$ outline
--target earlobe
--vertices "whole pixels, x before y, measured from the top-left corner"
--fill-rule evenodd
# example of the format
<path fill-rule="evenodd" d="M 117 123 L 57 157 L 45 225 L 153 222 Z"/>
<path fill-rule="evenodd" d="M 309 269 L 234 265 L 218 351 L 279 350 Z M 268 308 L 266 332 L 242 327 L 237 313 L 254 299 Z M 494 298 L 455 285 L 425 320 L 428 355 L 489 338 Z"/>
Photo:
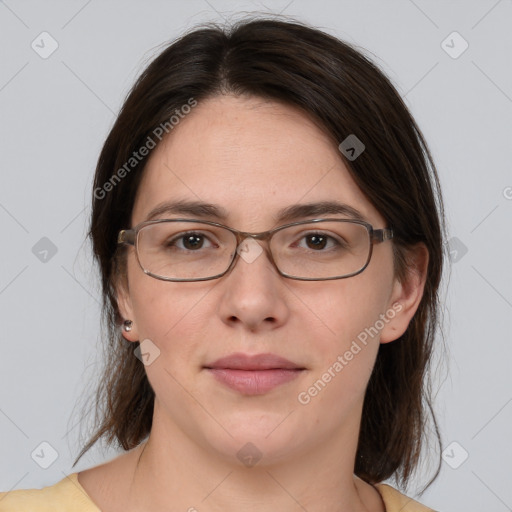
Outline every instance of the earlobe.
<path fill-rule="evenodd" d="M 390 319 L 381 332 L 380 343 L 388 343 L 394 341 L 404 334 L 408 327 L 421 302 L 428 273 L 428 267 L 429 257 L 428 250 L 424 243 L 420 243 L 407 251 L 408 272 L 406 277 L 401 283 L 397 278 L 395 280 L 388 310 Z"/>
<path fill-rule="evenodd" d="M 121 326 L 121 332 L 123 336 L 127 341 L 134 342 L 139 341 L 138 333 L 136 328 L 136 324 L 134 320 L 134 313 L 127 286 L 119 283 L 116 287 L 116 295 L 119 312 L 124 320 Z"/>

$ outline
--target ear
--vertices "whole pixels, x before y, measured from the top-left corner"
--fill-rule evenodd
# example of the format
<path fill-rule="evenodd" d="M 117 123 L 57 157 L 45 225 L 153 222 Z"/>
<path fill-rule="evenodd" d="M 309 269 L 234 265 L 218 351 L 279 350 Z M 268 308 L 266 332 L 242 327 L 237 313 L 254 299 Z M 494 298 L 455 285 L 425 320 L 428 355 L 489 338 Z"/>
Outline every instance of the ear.
<path fill-rule="evenodd" d="M 381 332 L 380 343 L 388 343 L 394 341 L 404 334 L 418 307 L 422 299 L 428 271 L 429 254 L 427 248 L 424 243 L 419 243 L 411 248 L 407 249 L 407 275 L 401 283 L 396 277 L 388 305 L 388 309 L 386 314 L 390 319 L 385 325 Z M 390 316 L 393 311 L 395 316 Z"/>
<path fill-rule="evenodd" d="M 123 320 L 132 320 L 132 329 L 128 332 L 125 331 L 121 324 L 121 331 L 124 338 L 128 341 L 135 342 L 139 341 L 139 337 L 132 303 L 129 290 L 128 282 L 126 277 L 120 279 L 118 283 L 115 286 L 118 308 Z"/>

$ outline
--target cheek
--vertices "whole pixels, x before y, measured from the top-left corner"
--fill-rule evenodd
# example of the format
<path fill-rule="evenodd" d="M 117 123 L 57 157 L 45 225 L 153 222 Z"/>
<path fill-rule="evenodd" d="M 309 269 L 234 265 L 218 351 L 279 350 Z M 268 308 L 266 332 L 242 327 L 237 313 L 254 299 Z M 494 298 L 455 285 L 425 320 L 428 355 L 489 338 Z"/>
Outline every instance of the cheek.
<path fill-rule="evenodd" d="M 183 369 L 197 358 L 197 353 L 200 349 L 201 339 L 204 335 L 205 317 L 212 314 L 204 312 L 204 308 L 208 301 L 204 300 L 208 290 L 200 283 L 175 283 L 158 280 L 141 273 L 133 280 L 130 287 L 133 306 L 140 340 L 149 339 L 158 347 L 166 366 Z"/>
<path fill-rule="evenodd" d="M 329 340 L 328 346 L 340 349 L 352 340 L 357 338 L 359 334 L 364 333 L 378 322 L 380 314 L 385 313 L 385 309 L 389 292 L 387 287 L 373 280 L 369 273 L 366 277 L 364 273 L 344 281 L 334 282 L 327 288 L 318 291 L 316 297 L 312 297 L 310 308 L 323 324 L 325 332 L 330 334 L 324 339 Z M 369 338 L 376 338 L 375 334 Z"/>
<path fill-rule="evenodd" d="M 380 332 L 384 324 L 380 315 L 385 314 L 386 300 L 389 290 L 383 286 L 379 287 L 371 275 L 365 276 L 364 274 L 339 282 L 326 291 L 319 292 L 315 299 L 310 304 L 310 308 L 320 320 L 315 321 L 321 328 L 322 336 L 317 335 L 313 337 L 315 346 L 311 348 L 317 353 L 317 363 L 312 380 L 320 379 L 317 388 L 327 383 L 328 387 L 336 390 L 336 397 L 359 396 L 364 390 L 372 371 L 380 344 Z M 325 398 L 332 394 L 327 393 Z"/>
<path fill-rule="evenodd" d="M 353 413 L 354 409 L 361 406 L 372 371 L 380 344 L 378 333 L 371 330 L 381 310 L 376 303 L 372 304 L 366 301 L 363 308 L 356 300 L 347 301 L 340 298 L 336 307 L 333 299 L 329 313 L 331 332 L 322 339 L 316 339 L 317 344 L 315 348 L 318 361 L 298 396 L 299 403 L 311 408 L 311 413 L 322 417 L 326 425 L 337 425 Z"/>

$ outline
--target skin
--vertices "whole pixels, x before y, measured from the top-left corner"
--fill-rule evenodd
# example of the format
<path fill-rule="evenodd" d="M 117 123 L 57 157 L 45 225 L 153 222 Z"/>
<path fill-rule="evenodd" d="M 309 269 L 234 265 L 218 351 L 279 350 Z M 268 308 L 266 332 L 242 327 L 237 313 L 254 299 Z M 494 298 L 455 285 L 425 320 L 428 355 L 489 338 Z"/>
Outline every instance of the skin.
<path fill-rule="evenodd" d="M 429 251 L 421 244 L 410 253 L 416 269 L 404 283 L 394 278 L 391 241 L 376 245 L 369 265 L 361 274 L 347 279 L 306 282 L 281 278 L 264 253 L 250 264 L 240 257 L 231 272 L 217 280 L 181 283 L 160 281 L 142 273 L 132 247 L 128 250 L 127 281 L 118 283 L 118 302 L 124 318 L 133 320 L 133 331 L 122 334 L 131 342 L 148 338 L 160 349 L 160 356 L 145 369 L 156 395 L 152 431 L 147 442 L 110 462 L 79 473 L 79 481 L 103 511 L 149 510 L 247 511 L 385 511 L 378 490 L 353 474 L 364 395 L 380 343 L 391 343 L 404 333 L 420 302 L 425 282 Z M 338 200 L 357 208 L 375 228 L 387 227 L 385 221 L 353 181 L 335 145 L 304 114 L 288 106 L 254 97 L 219 96 L 199 103 L 151 154 L 133 209 L 132 227 L 143 221 L 152 207 L 171 199 L 201 200 L 221 205 L 229 211 L 228 226 L 255 233 L 274 227 L 273 213 L 286 206 L 320 200 Z M 272 352 L 307 368 L 299 377 L 263 395 L 247 397 L 221 385 L 202 366 L 234 352 L 253 354 Z M 396 304 L 402 308 L 307 406 L 298 403 L 297 394 L 308 389 L 350 346 L 360 333 Z M 247 469 L 235 455 L 250 440 L 264 456 L 255 466 Z"/>

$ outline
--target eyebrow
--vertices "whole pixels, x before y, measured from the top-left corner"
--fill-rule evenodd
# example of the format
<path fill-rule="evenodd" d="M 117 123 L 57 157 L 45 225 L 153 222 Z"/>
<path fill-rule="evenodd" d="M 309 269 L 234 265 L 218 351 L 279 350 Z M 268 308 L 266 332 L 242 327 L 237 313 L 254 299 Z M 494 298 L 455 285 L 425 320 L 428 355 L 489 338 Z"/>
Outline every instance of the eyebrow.
<path fill-rule="evenodd" d="M 356 220 L 367 221 L 361 212 L 349 205 L 333 200 L 291 205 L 280 210 L 273 216 L 274 222 L 289 222 L 308 217 L 317 217 L 327 214 L 338 214 Z M 218 205 L 198 201 L 182 200 L 163 202 L 158 205 L 149 212 L 145 220 L 147 221 L 161 218 L 165 215 L 170 215 L 177 214 L 191 216 L 202 219 L 209 218 L 224 222 L 229 218 L 229 214 L 226 209 Z"/>

